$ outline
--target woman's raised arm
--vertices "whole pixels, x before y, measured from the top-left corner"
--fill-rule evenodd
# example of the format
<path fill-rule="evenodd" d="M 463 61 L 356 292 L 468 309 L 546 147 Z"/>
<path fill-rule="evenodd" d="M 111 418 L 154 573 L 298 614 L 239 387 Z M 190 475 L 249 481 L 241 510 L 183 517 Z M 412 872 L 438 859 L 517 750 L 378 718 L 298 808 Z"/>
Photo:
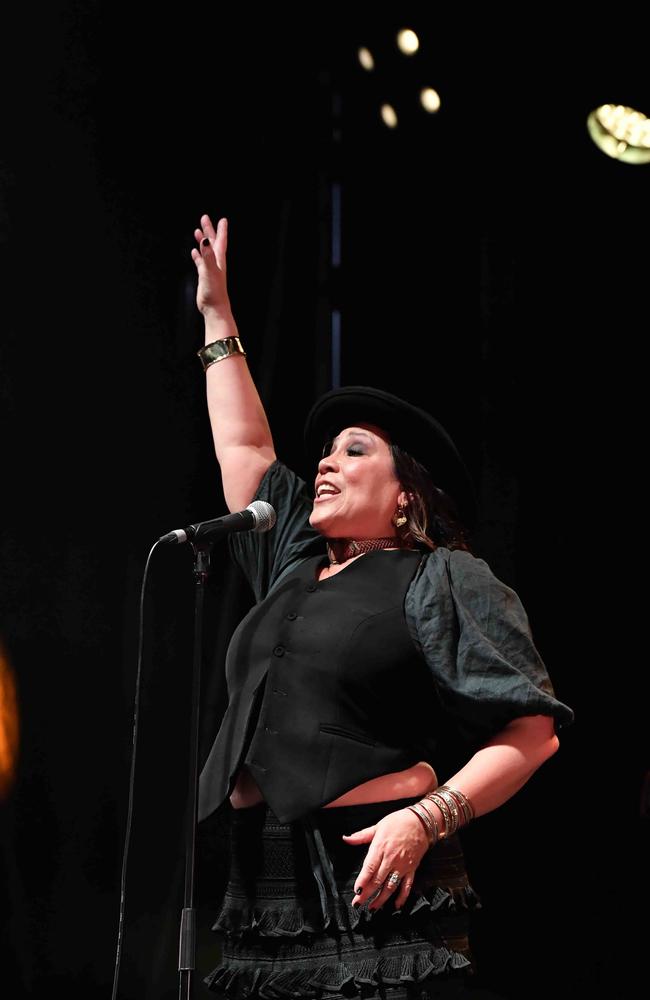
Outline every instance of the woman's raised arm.
<path fill-rule="evenodd" d="M 243 354 L 233 354 L 211 364 L 206 369 L 207 403 L 216 455 L 220 467 L 226 504 L 231 512 L 239 511 L 250 503 L 264 474 L 276 457 L 271 432 L 262 403 Z M 222 218 L 215 229 L 208 215 L 202 215 L 200 225 L 194 232 L 198 245 L 191 253 L 198 275 L 196 302 L 205 322 L 205 345 L 239 335 L 228 295 L 226 278 L 227 220 Z"/>

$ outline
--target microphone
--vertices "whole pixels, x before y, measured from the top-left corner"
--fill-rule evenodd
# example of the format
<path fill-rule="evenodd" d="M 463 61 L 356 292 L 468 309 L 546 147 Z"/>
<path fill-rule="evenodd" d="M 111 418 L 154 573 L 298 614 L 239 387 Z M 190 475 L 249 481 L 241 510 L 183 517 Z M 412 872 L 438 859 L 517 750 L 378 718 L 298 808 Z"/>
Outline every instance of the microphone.
<path fill-rule="evenodd" d="M 270 530 L 276 522 L 276 513 L 272 505 L 267 502 L 258 500 L 251 503 L 242 511 L 225 515 L 218 518 L 190 525 L 183 529 L 176 529 L 158 538 L 158 543 L 170 543 L 181 544 L 189 541 L 198 543 L 208 541 L 214 541 L 231 533 L 250 530 L 260 533 Z"/>

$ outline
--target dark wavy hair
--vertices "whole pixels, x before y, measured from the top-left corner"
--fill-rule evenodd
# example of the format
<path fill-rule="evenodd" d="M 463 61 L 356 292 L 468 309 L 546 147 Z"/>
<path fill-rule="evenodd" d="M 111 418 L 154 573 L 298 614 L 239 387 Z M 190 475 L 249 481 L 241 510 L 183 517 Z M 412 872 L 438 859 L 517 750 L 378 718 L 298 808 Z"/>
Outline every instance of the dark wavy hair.
<path fill-rule="evenodd" d="M 469 530 L 462 524 L 453 500 L 442 490 L 435 485 L 427 470 L 407 452 L 392 442 L 390 448 L 396 475 L 404 491 L 410 495 L 410 501 L 404 512 L 408 522 L 395 530 L 405 546 L 435 550 L 439 545 L 451 549 L 460 549 L 471 552 L 469 541 Z"/>

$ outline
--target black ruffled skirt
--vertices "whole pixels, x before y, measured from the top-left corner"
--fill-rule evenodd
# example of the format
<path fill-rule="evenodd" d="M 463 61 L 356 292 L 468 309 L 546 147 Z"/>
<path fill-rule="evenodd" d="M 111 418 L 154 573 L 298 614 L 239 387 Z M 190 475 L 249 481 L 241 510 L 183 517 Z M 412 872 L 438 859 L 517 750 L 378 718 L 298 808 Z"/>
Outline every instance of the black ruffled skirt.
<path fill-rule="evenodd" d="M 204 980 L 212 991 L 231 1000 L 305 998 L 336 1000 L 355 997 L 403 1000 L 461 996 L 473 966 L 467 936 L 471 910 L 481 904 L 468 882 L 460 843 L 456 837 L 434 846 L 421 861 L 407 904 L 395 911 L 392 898 L 377 911 L 351 906 L 355 881 L 370 845 L 349 846 L 340 837 L 376 823 L 381 817 L 420 799 L 416 797 L 394 801 L 320 809 L 306 820 L 283 825 L 264 803 L 231 812 L 229 881 L 214 928 L 221 936 L 221 962 Z"/>

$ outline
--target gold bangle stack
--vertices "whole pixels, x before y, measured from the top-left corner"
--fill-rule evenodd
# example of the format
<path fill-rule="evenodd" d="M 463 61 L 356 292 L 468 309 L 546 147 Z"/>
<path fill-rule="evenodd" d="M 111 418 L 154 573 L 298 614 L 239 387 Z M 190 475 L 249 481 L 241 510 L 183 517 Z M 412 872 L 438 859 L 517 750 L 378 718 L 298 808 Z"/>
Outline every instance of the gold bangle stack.
<path fill-rule="evenodd" d="M 202 363 L 204 371 L 213 364 L 226 358 L 235 355 L 241 355 L 245 357 L 246 353 L 238 336 L 230 336 L 210 343 L 198 350 L 197 355 L 200 359 Z"/>
<path fill-rule="evenodd" d="M 444 839 L 457 831 L 458 825 L 454 820 L 454 815 L 446 798 L 437 790 L 426 795 L 426 799 L 436 805 L 442 814 L 443 820 L 443 824 L 440 839 Z"/>
<path fill-rule="evenodd" d="M 434 816 L 424 806 L 422 801 L 410 805 L 406 807 L 418 816 L 427 834 L 429 842 L 429 846 L 433 846 L 439 838 L 439 831 L 437 822 Z"/>
<path fill-rule="evenodd" d="M 475 814 L 474 808 L 470 800 L 459 790 L 443 784 L 442 789 L 448 794 L 455 798 L 460 808 L 463 815 L 463 819 L 460 825 L 465 825 L 473 819 Z"/>
<path fill-rule="evenodd" d="M 419 801 L 407 807 L 417 815 L 428 834 L 430 847 L 440 840 L 450 837 L 474 818 L 475 813 L 472 803 L 462 792 L 447 785 L 442 785 Z M 426 805 L 429 801 L 437 806 L 441 813 L 443 822 L 439 825 L 434 815 Z"/>

